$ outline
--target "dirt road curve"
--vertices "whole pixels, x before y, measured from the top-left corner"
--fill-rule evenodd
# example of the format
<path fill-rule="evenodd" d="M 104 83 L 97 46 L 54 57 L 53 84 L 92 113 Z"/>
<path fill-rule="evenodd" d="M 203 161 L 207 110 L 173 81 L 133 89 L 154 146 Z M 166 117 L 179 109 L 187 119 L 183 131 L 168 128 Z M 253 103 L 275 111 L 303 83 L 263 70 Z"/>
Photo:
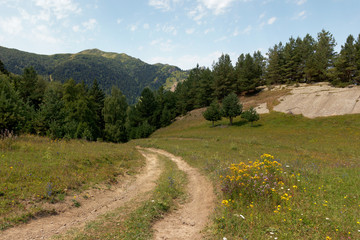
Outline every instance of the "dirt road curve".
<path fill-rule="evenodd" d="M 18 240 L 47 239 L 55 235 L 63 233 L 74 227 L 81 227 L 98 216 L 122 206 L 127 202 L 133 199 L 142 200 L 137 197 L 146 192 L 151 190 L 156 186 L 155 182 L 158 178 L 161 172 L 156 154 L 149 153 L 145 151 L 139 151 L 147 158 L 147 163 L 145 169 L 137 176 L 135 181 L 128 180 L 120 185 L 114 190 L 110 191 L 103 191 L 96 194 L 90 199 L 84 202 L 80 208 L 73 208 L 61 214 L 34 220 L 27 224 L 14 228 L 12 228 L 0 233 L 0 239 L 13 240 Z"/>
<path fill-rule="evenodd" d="M 154 225 L 155 234 L 155 239 L 169 239 L 173 240 L 178 239 L 189 239 L 193 240 L 198 239 L 202 239 L 201 230 L 203 230 L 208 220 L 209 215 L 212 211 L 214 207 L 214 200 L 215 198 L 212 185 L 205 177 L 201 175 L 197 169 L 193 168 L 180 158 L 173 155 L 165 151 L 156 149 L 147 149 L 157 154 L 161 154 L 176 162 L 177 166 L 188 175 L 189 182 L 187 188 L 190 200 L 179 209 L 180 210 L 175 211 Z"/>

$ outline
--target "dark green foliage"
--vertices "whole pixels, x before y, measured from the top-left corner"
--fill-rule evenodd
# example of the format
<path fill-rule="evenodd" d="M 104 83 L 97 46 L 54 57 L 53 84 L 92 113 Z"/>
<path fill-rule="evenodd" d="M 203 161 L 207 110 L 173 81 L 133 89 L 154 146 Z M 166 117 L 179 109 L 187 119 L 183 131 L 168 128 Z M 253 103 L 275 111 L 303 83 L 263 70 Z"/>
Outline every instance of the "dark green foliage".
<path fill-rule="evenodd" d="M 231 126 L 233 122 L 233 118 L 240 115 L 242 112 L 242 104 L 239 103 L 239 101 L 238 96 L 234 93 L 230 93 L 230 94 L 226 96 L 223 100 L 222 105 L 222 116 L 230 119 L 230 124 Z"/>
<path fill-rule="evenodd" d="M 222 99 L 231 92 L 233 92 L 236 88 L 236 83 L 235 78 L 234 69 L 231 62 L 230 57 L 228 54 L 222 54 L 222 55 L 218 60 L 213 66 L 214 88 L 214 94 L 216 98 L 221 99 Z"/>
<path fill-rule="evenodd" d="M 155 97 L 153 92 L 148 88 L 145 88 L 142 92 L 139 101 L 136 105 L 136 109 L 138 112 L 141 122 L 145 122 L 146 121 L 154 125 L 154 122 L 153 115 L 157 107 L 157 102 L 155 101 Z"/>
<path fill-rule="evenodd" d="M 25 68 L 21 79 L 19 83 L 18 88 L 20 95 L 24 102 L 28 103 L 28 104 L 36 109 L 38 109 L 43 97 L 46 86 L 46 83 L 42 78 L 38 77 L 37 73 L 33 67 L 28 67 L 30 68 Z"/>
<path fill-rule="evenodd" d="M 329 74 L 328 70 L 333 67 L 334 67 L 334 63 L 335 53 L 334 48 L 336 44 L 335 40 L 330 32 L 324 30 L 324 29 L 319 33 L 318 34 L 318 38 L 317 43 L 315 49 L 313 66 L 314 68 L 315 75 L 313 80 L 317 82 L 324 81 L 329 81 Z"/>
<path fill-rule="evenodd" d="M 336 60 L 335 65 L 337 72 L 337 76 L 334 80 L 335 85 L 345 85 L 357 83 L 359 82 L 359 76 L 360 70 L 357 65 L 360 59 L 356 49 L 360 43 L 357 43 L 352 35 L 349 35 L 347 39 L 345 44 L 341 47 L 341 51 L 339 56 Z"/>
<path fill-rule="evenodd" d="M 2 73 L 6 75 L 9 75 L 9 73 L 5 67 L 2 61 L 0 59 L 0 73 Z"/>
<path fill-rule="evenodd" d="M 103 138 L 103 131 L 101 131 L 105 128 L 105 124 L 104 119 L 102 113 L 104 107 L 105 95 L 105 94 L 102 89 L 101 90 L 96 79 L 94 79 L 93 84 L 90 90 L 89 91 L 89 95 L 90 99 L 93 104 L 93 108 L 96 114 L 96 116 L 95 121 L 99 131 L 95 133 L 97 137 Z"/>
<path fill-rule="evenodd" d="M 212 121 L 212 126 L 214 126 L 214 122 L 217 121 L 221 120 L 222 116 L 221 108 L 217 100 L 216 100 L 214 101 L 213 101 L 203 114 L 203 116 L 206 120 L 211 121 Z"/>
<path fill-rule="evenodd" d="M 264 64 L 264 59 L 260 52 L 255 52 L 253 56 L 249 54 L 241 54 L 237 61 L 235 69 L 236 81 L 237 81 L 236 88 L 237 93 L 240 93 L 246 91 L 254 90 L 262 83 L 261 80 L 263 72 Z"/>
<path fill-rule="evenodd" d="M 260 119 L 259 115 L 253 107 L 250 107 L 250 109 L 245 111 L 241 114 L 241 117 L 245 119 L 246 120 L 251 123 L 252 126 L 254 121 L 258 121 Z"/>
<path fill-rule="evenodd" d="M 127 115 L 126 111 L 128 106 L 125 97 L 122 93 L 117 87 L 113 87 L 111 95 L 106 98 L 104 104 L 103 113 L 105 125 L 105 138 L 110 141 L 117 142 L 125 142 L 128 140 L 127 131 L 125 126 Z"/>
<path fill-rule="evenodd" d="M 268 56 L 268 64 L 265 75 L 266 81 L 268 85 L 275 84 L 282 84 L 286 81 L 285 80 L 283 69 L 284 63 L 283 47 L 281 41 L 277 46 L 277 44 L 272 48 L 270 48 L 267 54 Z"/>
<path fill-rule="evenodd" d="M 15 90 L 13 86 L 10 84 L 9 77 L 3 74 L 0 74 L 0 131 L 4 131 L 7 130 L 16 132 L 21 131 L 26 118 L 25 119 L 24 105 L 18 94 Z"/>
<path fill-rule="evenodd" d="M 63 87 L 61 83 L 57 82 L 50 83 L 45 91 L 42 104 L 41 104 L 36 116 L 35 121 L 35 130 L 37 134 L 44 135 L 46 134 L 53 138 L 60 138 L 64 135 L 61 127 L 64 123 L 65 114 L 64 110 L 63 91 Z"/>
<path fill-rule="evenodd" d="M 0 58 L 10 72 L 17 74 L 21 74 L 25 68 L 32 66 L 38 74 L 52 80 L 59 81 L 63 83 L 72 77 L 77 84 L 83 81 L 90 87 L 95 77 L 98 81 L 99 88 L 110 95 L 112 86 L 116 86 L 123 92 L 126 97 L 128 102 L 132 104 L 136 102 L 143 88 L 148 87 L 152 89 L 157 89 L 166 82 L 171 82 L 184 80 L 188 76 L 186 72 L 174 66 L 159 64 L 151 65 L 125 54 L 120 54 L 107 52 L 103 52 L 97 49 L 86 50 L 76 54 L 39 55 L 2 47 L 0 47 Z"/>

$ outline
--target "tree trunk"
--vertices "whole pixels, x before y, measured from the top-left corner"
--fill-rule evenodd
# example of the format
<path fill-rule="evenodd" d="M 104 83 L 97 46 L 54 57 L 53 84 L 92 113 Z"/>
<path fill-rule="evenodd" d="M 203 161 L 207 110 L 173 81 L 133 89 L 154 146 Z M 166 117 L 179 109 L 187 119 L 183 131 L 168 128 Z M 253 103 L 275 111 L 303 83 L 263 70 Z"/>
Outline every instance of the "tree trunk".
<path fill-rule="evenodd" d="M 232 126 L 233 118 L 232 117 L 228 118 L 230 119 L 230 126 Z"/>

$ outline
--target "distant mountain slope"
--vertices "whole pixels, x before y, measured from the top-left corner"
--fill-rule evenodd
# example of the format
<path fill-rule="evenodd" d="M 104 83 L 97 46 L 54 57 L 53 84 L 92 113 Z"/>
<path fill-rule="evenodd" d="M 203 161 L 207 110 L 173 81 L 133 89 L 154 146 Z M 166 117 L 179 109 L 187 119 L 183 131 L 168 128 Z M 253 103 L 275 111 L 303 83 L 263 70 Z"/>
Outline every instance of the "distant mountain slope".
<path fill-rule="evenodd" d="M 108 93 L 113 85 L 119 87 L 127 98 L 130 103 L 134 103 L 144 87 L 149 87 L 152 89 L 156 89 L 165 84 L 166 86 L 171 87 L 172 83 L 184 80 L 188 73 L 175 66 L 160 64 L 151 65 L 123 53 L 121 54 L 103 51 L 96 49 L 85 50 L 75 54 L 67 54 L 41 55 L 3 47 L 0 47 L 0 59 L 4 64 L 7 70 L 16 74 L 22 74 L 24 68 L 33 66 L 38 74 L 50 79 L 63 82 L 72 77 L 77 82 L 83 81 L 90 86 L 95 78 L 98 80 L 100 87 Z"/>

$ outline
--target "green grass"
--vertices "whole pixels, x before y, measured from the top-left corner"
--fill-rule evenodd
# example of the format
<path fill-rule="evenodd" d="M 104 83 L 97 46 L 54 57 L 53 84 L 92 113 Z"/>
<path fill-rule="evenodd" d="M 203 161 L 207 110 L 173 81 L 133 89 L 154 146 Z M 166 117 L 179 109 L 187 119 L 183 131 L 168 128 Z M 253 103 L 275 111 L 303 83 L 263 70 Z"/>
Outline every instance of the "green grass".
<path fill-rule="evenodd" d="M 120 175 L 129 174 L 134 174 L 144 163 L 143 159 L 133 145 L 129 144 L 125 145 L 106 143 L 90 142 L 78 140 L 64 141 L 53 141 L 47 138 L 26 135 L 10 140 L 8 139 L 2 140 L 0 156 L 0 229 L 5 229 L 18 223 L 26 222 L 32 217 L 40 215 L 53 214 L 51 210 L 43 209 L 42 204 L 46 202 L 53 203 L 64 200 L 66 195 L 72 194 L 76 194 L 99 183 L 106 183 L 110 184 L 116 182 L 116 177 Z M 75 202 L 73 206 L 79 206 Z"/>
<path fill-rule="evenodd" d="M 187 180 L 185 173 L 179 170 L 174 162 L 165 157 L 159 156 L 164 169 L 160 176 L 156 187 L 146 201 L 139 203 L 135 201 L 129 203 L 125 206 L 116 210 L 106 214 L 95 221 L 88 223 L 85 229 L 71 232 L 56 239 L 74 239 L 78 240 L 97 239 L 122 239 L 126 240 L 137 239 L 152 239 L 153 235 L 152 228 L 153 223 L 163 217 L 163 215 L 175 209 L 179 202 L 183 202 L 186 196 L 184 190 Z"/>
<path fill-rule="evenodd" d="M 220 195 L 218 207 L 211 226 L 212 234 L 208 239 L 218 239 L 224 237 L 231 239 L 268 239 L 277 237 L 279 239 L 324 239 L 328 236 L 334 239 L 360 239 L 360 149 L 357 145 L 360 141 L 360 115 L 350 115 L 324 118 L 308 119 L 303 117 L 273 112 L 263 116 L 253 127 L 239 118 L 235 120 L 235 126 L 227 127 L 228 120 L 220 121 L 217 127 L 212 128 L 211 123 L 204 120 L 200 117 L 188 117 L 154 133 L 151 138 L 138 141 L 141 145 L 161 148 L 183 157 L 190 164 L 200 169 L 212 179 Z M 220 190 L 223 186 L 219 176 L 229 174 L 228 169 L 232 163 L 247 162 L 257 160 L 264 153 L 271 154 L 281 163 L 287 178 L 293 180 L 288 182 L 284 187 L 284 191 L 291 193 L 292 198 L 286 202 L 277 201 L 270 197 L 250 201 L 240 196 L 234 197 L 234 203 L 230 206 L 226 207 L 220 202 L 229 197 Z M 281 211 L 274 212 L 280 204 Z"/>

